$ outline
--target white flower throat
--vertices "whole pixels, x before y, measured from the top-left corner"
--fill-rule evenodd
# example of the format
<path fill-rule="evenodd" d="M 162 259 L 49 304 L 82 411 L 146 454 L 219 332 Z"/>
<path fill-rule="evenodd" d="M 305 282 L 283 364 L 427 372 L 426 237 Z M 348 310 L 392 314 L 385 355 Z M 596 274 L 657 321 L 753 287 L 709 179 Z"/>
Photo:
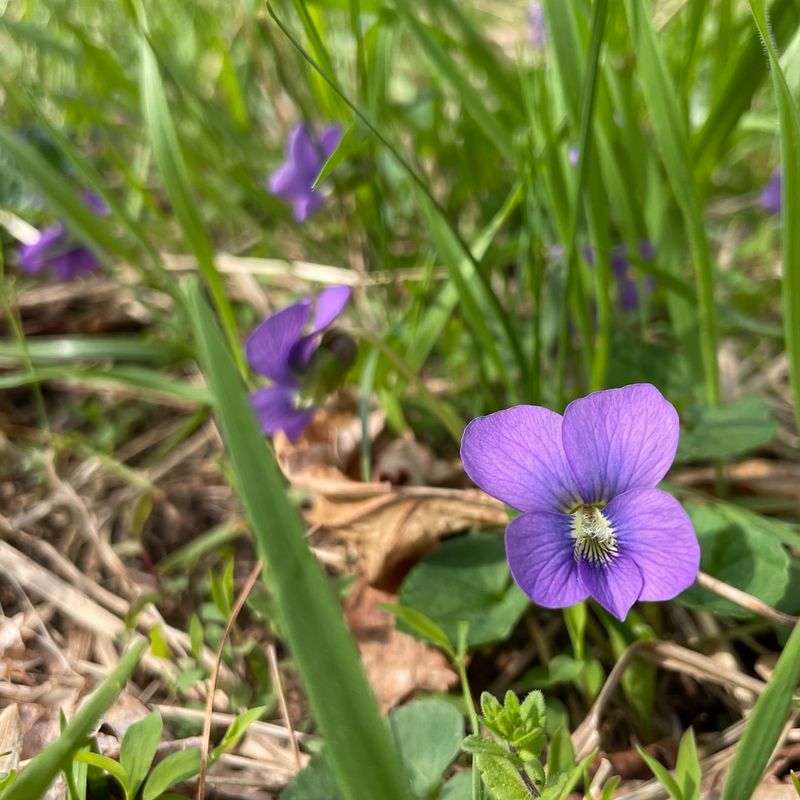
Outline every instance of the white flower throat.
<path fill-rule="evenodd" d="M 606 565 L 617 555 L 618 551 L 617 539 L 614 530 L 609 521 L 597 507 L 583 505 L 572 514 L 571 536 L 574 540 L 574 556 L 576 560 L 582 557 L 593 565 Z"/>

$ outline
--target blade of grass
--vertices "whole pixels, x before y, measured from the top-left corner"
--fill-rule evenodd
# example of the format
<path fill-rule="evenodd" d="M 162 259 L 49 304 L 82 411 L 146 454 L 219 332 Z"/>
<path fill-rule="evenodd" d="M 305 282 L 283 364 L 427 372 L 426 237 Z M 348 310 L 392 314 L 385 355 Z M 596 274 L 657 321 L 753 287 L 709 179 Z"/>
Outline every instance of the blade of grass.
<path fill-rule="evenodd" d="M 199 268 L 219 313 L 221 321 L 236 362 L 243 375 L 246 370 L 241 344 L 239 340 L 233 309 L 225 291 L 224 283 L 215 265 L 213 247 L 198 212 L 175 128 L 169 109 L 163 85 L 155 56 L 146 38 L 142 35 L 140 43 L 141 88 L 144 114 L 156 161 L 163 178 L 165 188 L 189 246 L 197 259 Z"/>
<path fill-rule="evenodd" d="M 321 568 L 306 544 L 303 522 L 286 495 L 282 475 L 257 426 L 241 383 L 210 311 L 196 281 L 187 287 L 186 296 L 194 333 L 199 345 L 202 366 L 215 400 L 219 423 L 230 457 L 237 490 L 244 504 L 260 554 L 264 557 L 281 613 L 287 639 L 307 692 L 312 709 L 326 741 L 327 756 L 338 785 L 345 798 L 356 800 L 408 800 L 408 790 L 400 763 L 361 666 L 356 647 L 347 630 L 337 600 Z"/>
<path fill-rule="evenodd" d="M 42 797 L 59 772 L 66 768 L 75 752 L 82 747 L 97 721 L 117 698 L 132 675 L 148 646 L 148 642 L 140 637 L 130 646 L 115 668 L 84 703 L 57 739 L 34 757 L 6 790 L 0 793 L 0 800 L 29 800 Z"/>
<path fill-rule="evenodd" d="M 796 426 L 800 431 L 800 112 L 785 77 L 776 45 L 773 39 L 763 0 L 749 0 L 750 7 L 767 52 L 779 112 L 782 179 L 782 251 L 783 273 L 782 283 L 783 319 Z"/>
<path fill-rule="evenodd" d="M 779 658 L 772 676 L 766 689 L 758 698 L 746 726 L 723 787 L 722 800 L 749 800 L 758 785 L 785 723 L 800 676 L 800 623 L 793 630 Z"/>
<path fill-rule="evenodd" d="M 714 275 L 701 206 L 694 178 L 687 130 L 674 84 L 650 20 L 648 7 L 643 0 L 626 0 L 626 9 L 640 76 L 640 82 L 647 106 L 652 118 L 653 130 L 669 180 L 684 219 L 695 270 L 701 354 L 705 372 L 705 393 L 708 405 L 715 406 L 719 404 L 719 380 L 717 360 L 717 327 L 714 300 Z"/>

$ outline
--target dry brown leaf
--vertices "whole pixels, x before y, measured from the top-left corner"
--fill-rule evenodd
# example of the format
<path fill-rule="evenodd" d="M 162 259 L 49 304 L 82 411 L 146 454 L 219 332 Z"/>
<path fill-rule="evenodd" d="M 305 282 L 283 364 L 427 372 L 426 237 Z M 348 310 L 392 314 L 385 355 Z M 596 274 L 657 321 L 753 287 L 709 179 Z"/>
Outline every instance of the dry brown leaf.
<path fill-rule="evenodd" d="M 363 663 L 369 679 L 383 712 L 387 712 L 416 691 L 447 691 L 457 680 L 457 675 L 441 652 L 396 629 L 392 615 L 378 607 L 378 603 L 388 603 L 396 601 L 396 596 L 361 583 L 349 596 L 345 606 L 346 615 L 359 647 Z"/>
<path fill-rule="evenodd" d="M 312 443 L 303 440 L 295 446 L 279 435 L 275 439 L 275 451 L 282 469 L 293 486 L 308 491 L 313 497 L 306 519 L 313 526 L 322 528 L 354 549 L 363 574 L 371 584 L 391 586 L 398 571 L 424 554 L 442 537 L 473 527 L 493 527 L 506 525 L 507 517 L 503 504 L 474 489 L 459 490 L 422 487 L 394 487 L 388 482 L 365 483 L 351 480 Z"/>

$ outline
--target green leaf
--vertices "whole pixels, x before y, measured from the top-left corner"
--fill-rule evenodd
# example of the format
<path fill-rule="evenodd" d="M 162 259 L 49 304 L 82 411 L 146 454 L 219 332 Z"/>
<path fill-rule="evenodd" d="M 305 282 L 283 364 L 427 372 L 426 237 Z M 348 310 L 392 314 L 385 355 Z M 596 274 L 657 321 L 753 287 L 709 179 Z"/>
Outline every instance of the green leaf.
<path fill-rule="evenodd" d="M 79 763 L 89 764 L 107 772 L 115 778 L 126 792 L 126 797 L 132 797 L 133 795 L 129 789 L 130 784 L 127 773 L 120 763 L 115 760 L 97 753 L 85 751 L 81 751 L 76 753 L 73 760 Z"/>
<path fill-rule="evenodd" d="M 213 753 L 214 759 L 218 758 L 222 753 L 233 748 L 245 733 L 252 723 L 259 719 L 267 710 L 267 706 L 258 706 L 237 715 L 226 731 L 220 743 L 214 748 Z"/>
<path fill-rule="evenodd" d="M 189 779 L 199 774 L 201 766 L 201 751 L 196 748 L 190 748 L 170 754 L 153 769 L 145 784 L 141 800 L 157 800 L 166 790 L 179 783 Z"/>
<path fill-rule="evenodd" d="M 281 794 L 281 800 L 341 800 L 342 796 L 337 787 L 326 759 L 324 750 L 313 756 L 305 768 L 300 771 Z"/>
<path fill-rule="evenodd" d="M 0 800 L 29 800 L 43 796 L 58 773 L 67 767 L 75 752 L 80 749 L 96 722 L 116 699 L 135 670 L 147 647 L 147 641 L 140 638 L 129 647 L 115 668 L 85 702 L 55 742 L 49 745 L 32 759 L 11 785 L 0 794 Z"/>
<path fill-rule="evenodd" d="M 745 396 L 727 406 L 715 408 L 704 406 L 693 406 L 686 410 L 682 416 L 681 435 L 676 461 L 684 461 L 720 458 L 747 452 L 770 442 L 778 428 L 777 422 L 773 419 L 769 406 L 763 398 L 755 396 Z"/>
<path fill-rule="evenodd" d="M 472 778 L 470 772 L 466 771 L 461 771 L 452 776 L 444 785 L 439 796 L 439 800 L 472 800 Z"/>
<path fill-rule="evenodd" d="M 156 710 L 146 717 L 128 728 L 122 740 L 120 748 L 119 761 L 128 776 L 127 786 L 130 797 L 134 797 L 149 771 L 161 737 L 163 726 L 161 716 Z"/>
<path fill-rule="evenodd" d="M 778 740 L 791 706 L 792 698 L 800 679 L 800 623 L 794 629 L 782 651 L 766 689 L 758 698 L 747 723 L 723 787 L 722 800 L 749 800 L 759 783 L 770 756 Z"/>
<path fill-rule="evenodd" d="M 568 772 L 574 769 L 575 765 L 575 756 L 569 732 L 566 728 L 560 728 L 556 733 L 551 740 L 547 755 L 547 772 L 548 776 L 553 776 L 562 772 Z"/>
<path fill-rule="evenodd" d="M 463 716 L 450 704 L 440 700 L 423 699 L 399 707 L 390 716 L 390 728 L 398 750 L 410 776 L 412 792 L 420 798 L 426 798 L 440 782 L 444 772 L 458 754 L 464 734 Z"/>
<path fill-rule="evenodd" d="M 701 570 L 772 605 L 776 604 L 785 592 L 789 577 L 789 558 L 780 541 L 769 532 L 769 521 L 754 514 L 748 515 L 749 523 L 726 513 L 721 507 L 686 503 L 685 507 L 693 522 L 701 547 Z M 678 601 L 687 606 L 735 617 L 749 617 L 751 612 L 703 588 L 694 585 L 679 596 Z"/>
<path fill-rule="evenodd" d="M 380 604 L 381 608 L 389 612 L 420 637 L 441 648 L 452 660 L 456 661 L 456 653 L 450 640 L 441 628 L 429 618 L 420 612 L 398 604 Z"/>
<path fill-rule="evenodd" d="M 700 800 L 701 770 L 693 729 L 689 728 L 682 736 L 679 746 L 675 774 L 676 781 L 681 788 L 683 800 Z"/>
<path fill-rule="evenodd" d="M 308 548 L 303 523 L 286 494 L 283 477 L 257 425 L 247 399 L 246 392 L 197 283 L 188 286 L 187 297 L 194 333 L 200 348 L 202 368 L 216 401 L 217 416 L 230 458 L 237 489 L 242 500 L 260 553 L 264 556 L 290 648 L 327 747 L 329 762 L 343 794 L 351 798 L 405 800 L 409 795 L 401 766 L 364 674 L 355 644 L 348 632 L 338 602 L 320 564 Z"/>
<path fill-rule="evenodd" d="M 682 791 L 675 779 L 665 767 L 642 748 L 637 745 L 637 750 L 657 779 L 667 792 L 672 800 L 683 800 Z"/>
<path fill-rule="evenodd" d="M 484 782 L 491 792 L 495 800 L 530 800 L 531 796 L 524 782 L 515 766 L 507 756 L 480 754 L 475 757 Z"/>
<path fill-rule="evenodd" d="M 613 800 L 616 791 L 623 778 L 617 775 L 618 776 L 613 776 L 604 784 L 602 792 L 600 796 L 600 800 Z"/>
<path fill-rule="evenodd" d="M 438 624 L 450 640 L 456 640 L 459 621 L 469 622 L 468 645 L 475 646 L 501 640 L 508 636 L 528 605 L 528 600 L 510 579 L 502 537 L 475 534 L 448 540 L 412 569 L 402 585 L 399 597 L 400 603 L 425 615 Z"/>

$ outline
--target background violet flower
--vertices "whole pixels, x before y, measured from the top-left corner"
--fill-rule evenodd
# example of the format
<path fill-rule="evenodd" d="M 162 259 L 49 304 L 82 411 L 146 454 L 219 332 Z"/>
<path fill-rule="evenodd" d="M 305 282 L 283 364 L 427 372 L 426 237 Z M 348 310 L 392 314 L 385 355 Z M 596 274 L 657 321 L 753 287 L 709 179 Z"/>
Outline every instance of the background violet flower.
<path fill-rule="evenodd" d="M 776 168 L 773 172 L 768 182 L 761 192 L 759 199 L 760 205 L 766 210 L 777 215 L 781 212 L 782 204 L 782 174 L 780 168 Z"/>
<path fill-rule="evenodd" d="M 594 393 L 572 402 L 562 416 L 543 407 L 520 405 L 472 420 L 464 432 L 460 453 L 468 476 L 485 491 L 523 513 L 506 529 L 506 551 L 510 570 L 517 584 L 537 604 L 554 609 L 569 606 L 591 596 L 621 621 L 637 600 L 656 601 L 671 599 L 695 582 L 701 552 L 691 521 L 676 499 L 655 487 L 671 466 L 677 449 L 679 425 L 675 408 L 650 384 L 637 384 Z"/>
<path fill-rule="evenodd" d="M 332 363 L 340 378 L 344 368 L 348 368 L 347 353 L 343 354 L 340 341 L 344 335 L 333 337 L 330 348 L 324 351 L 331 359 L 317 359 L 324 341 L 323 333 L 340 315 L 351 295 L 351 288 L 343 286 L 333 286 L 322 291 L 317 299 L 311 331 L 304 335 L 303 331 L 311 314 L 313 300 L 305 298 L 274 313 L 257 326 L 245 343 L 246 358 L 254 370 L 272 381 L 272 385 L 258 390 L 251 395 L 251 402 L 266 435 L 283 431 L 290 440 L 296 441 L 313 419 L 316 409 L 311 403 L 302 403 L 301 392 L 305 379 L 310 377 L 323 382 L 323 389 L 327 387 L 328 368 Z M 323 370 L 312 368 L 315 363 L 325 366 Z"/>
<path fill-rule="evenodd" d="M 528 11 L 529 33 L 529 40 L 532 46 L 539 49 L 543 49 L 546 45 L 548 40 L 543 7 L 542 7 L 540 0 L 533 0 L 530 5 Z"/>
<path fill-rule="evenodd" d="M 338 125 L 327 126 L 322 132 L 318 141 L 313 137 L 307 125 L 302 123 L 295 126 L 290 133 L 286 150 L 286 160 L 269 178 L 268 187 L 271 192 L 292 204 L 294 217 L 298 222 L 303 221 L 322 207 L 322 198 L 319 192 L 312 191 L 312 187 L 326 159 L 333 153 L 341 138 L 341 131 Z"/>
<path fill-rule="evenodd" d="M 18 264 L 20 269 L 27 274 L 37 274 L 44 271 L 52 271 L 58 281 L 69 281 L 98 268 L 101 264 L 93 251 L 73 238 L 66 226 L 61 223 L 56 223 L 41 230 L 39 239 L 31 244 L 22 245 L 18 251 Z M 108 210 L 104 202 L 96 194 L 87 191 L 83 193 L 84 202 L 101 217 L 107 214 Z"/>

